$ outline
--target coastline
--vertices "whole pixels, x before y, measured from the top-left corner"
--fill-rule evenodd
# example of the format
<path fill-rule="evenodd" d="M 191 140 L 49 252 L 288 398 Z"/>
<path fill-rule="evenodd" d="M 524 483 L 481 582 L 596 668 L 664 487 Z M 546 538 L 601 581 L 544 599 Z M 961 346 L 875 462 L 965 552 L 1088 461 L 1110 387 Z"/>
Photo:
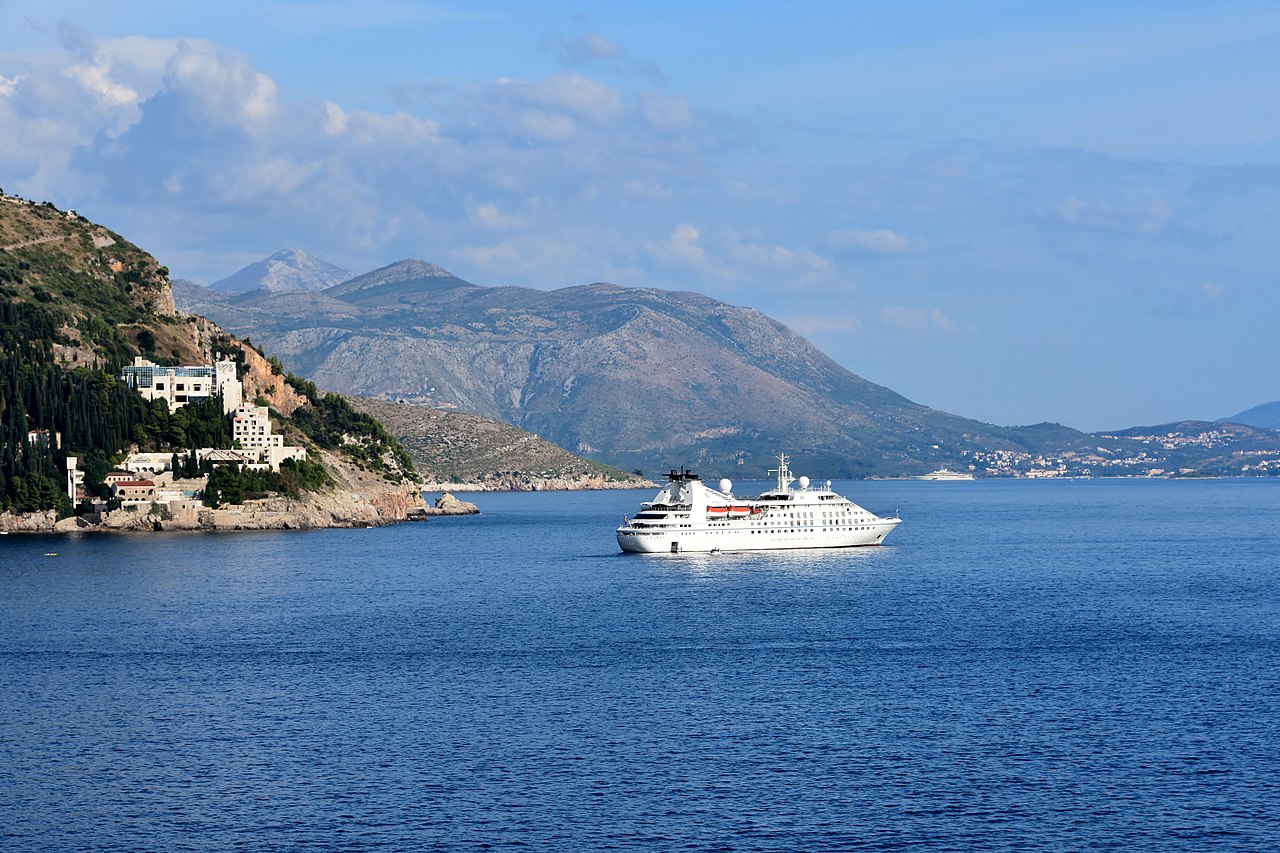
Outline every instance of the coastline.
<path fill-rule="evenodd" d="M 131 510 L 123 507 L 98 520 L 75 516 L 58 520 L 54 510 L 23 514 L 0 513 L 0 531 L 11 533 L 134 532 L 260 530 L 295 530 L 375 527 L 439 516 L 477 514 L 479 509 L 446 493 L 431 506 L 415 485 L 389 483 L 381 475 L 361 468 L 333 453 L 321 451 L 321 457 L 336 484 L 329 491 L 305 493 L 300 499 L 277 496 L 212 509 L 190 500 L 162 505 L 139 505 Z"/>
<path fill-rule="evenodd" d="M 19 515 L 10 513 L 0 513 L 0 532 L 18 534 L 81 533 L 143 533 L 173 531 L 300 530 L 377 527 L 406 522 L 421 521 L 434 517 L 479 514 L 478 507 L 445 494 L 433 505 L 427 505 L 419 495 L 417 500 L 406 490 L 403 494 L 387 493 L 370 500 L 352 500 L 339 495 L 320 495 L 318 500 L 299 500 L 275 497 L 221 508 L 196 507 L 176 513 L 166 508 L 160 512 L 117 510 L 98 524 L 76 516 L 57 521 L 53 510 Z"/>

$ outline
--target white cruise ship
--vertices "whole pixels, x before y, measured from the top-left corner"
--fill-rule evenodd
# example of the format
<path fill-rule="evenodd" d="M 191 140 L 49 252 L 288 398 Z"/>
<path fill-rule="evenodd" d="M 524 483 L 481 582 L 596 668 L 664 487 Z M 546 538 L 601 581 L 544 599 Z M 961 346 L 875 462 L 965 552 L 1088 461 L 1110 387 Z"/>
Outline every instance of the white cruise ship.
<path fill-rule="evenodd" d="M 880 544 L 902 519 L 879 517 L 831 490 L 829 480 L 824 487 L 811 487 L 808 477 L 800 477 L 795 489 L 785 454 L 778 456 L 777 487 L 754 498 L 734 497 L 730 480 L 720 480 L 718 490 L 705 485 L 694 472 L 671 470 L 668 484 L 650 501 L 642 503 L 640 512 L 615 530 L 619 545 L 625 553 L 669 553 L 849 547 Z"/>

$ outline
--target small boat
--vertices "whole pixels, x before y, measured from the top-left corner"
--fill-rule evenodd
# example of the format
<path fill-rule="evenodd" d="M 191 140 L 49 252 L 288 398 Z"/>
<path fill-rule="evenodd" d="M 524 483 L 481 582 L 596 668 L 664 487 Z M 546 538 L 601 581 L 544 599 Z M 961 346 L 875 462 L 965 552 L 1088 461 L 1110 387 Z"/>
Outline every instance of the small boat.
<path fill-rule="evenodd" d="M 930 473 L 914 477 L 918 480 L 935 481 L 955 481 L 959 480 L 972 481 L 976 479 L 973 474 L 965 472 L 959 472 L 951 471 L 944 467 Z"/>

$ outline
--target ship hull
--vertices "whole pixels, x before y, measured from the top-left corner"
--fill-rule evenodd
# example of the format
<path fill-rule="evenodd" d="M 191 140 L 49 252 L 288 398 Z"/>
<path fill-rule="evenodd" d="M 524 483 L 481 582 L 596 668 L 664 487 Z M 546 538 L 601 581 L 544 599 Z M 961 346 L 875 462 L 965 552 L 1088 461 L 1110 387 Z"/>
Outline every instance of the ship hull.
<path fill-rule="evenodd" d="M 828 530 L 799 528 L 792 531 L 777 531 L 746 527 L 739 529 L 721 527 L 701 529 L 661 530 L 641 530 L 622 526 L 616 530 L 619 547 L 626 553 L 702 553 L 714 551 L 728 552 L 859 547 L 880 545 L 898 522 L 892 518 L 861 530 Z"/>

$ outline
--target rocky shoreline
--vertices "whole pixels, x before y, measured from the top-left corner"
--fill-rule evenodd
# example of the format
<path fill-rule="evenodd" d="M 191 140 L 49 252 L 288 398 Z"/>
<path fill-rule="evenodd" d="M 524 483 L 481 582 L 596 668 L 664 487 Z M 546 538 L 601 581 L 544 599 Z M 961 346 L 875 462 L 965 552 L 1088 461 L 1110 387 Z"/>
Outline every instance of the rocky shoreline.
<path fill-rule="evenodd" d="M 190 509 L 150 511 L 120 509 L 99 520 L 76 517 L 57 520 L 53 511 L 25 514 L 0 513 L 0 531 L 11 533 L 128 532 L 257 530 L 293 530 L 374 527 L 410 521 L 424 521 L 431 517 L 479 514 L 479 508 L 445 493 L 434 505 L 427 505 L 406 491 L 400 498 L 388 493 L 367 501 L 326 494 L 303 500 L 272 498 L 216 509 L 193 505 Z"/>
<path fill-rule="evenodd" d="M 477 506 L 445 494 L 431 506 L 420 491 L 407 484 L 390 484 L 378 474 L 360 468 L 334 453 L 319 452 L 335 483 L 333 488 L 296 499 L 278 496 L 213 509 L 193 501 L 118 509 L 101 518 L 75 517 L 58 520 L 54 511 L 24 514 L 0 513 L 0 531 L 18 533 L 197 531 L 254 530 L 291 530 L 374 527 L 409 521 L 422 521 L 434 516 L 479 514 Z"/>

